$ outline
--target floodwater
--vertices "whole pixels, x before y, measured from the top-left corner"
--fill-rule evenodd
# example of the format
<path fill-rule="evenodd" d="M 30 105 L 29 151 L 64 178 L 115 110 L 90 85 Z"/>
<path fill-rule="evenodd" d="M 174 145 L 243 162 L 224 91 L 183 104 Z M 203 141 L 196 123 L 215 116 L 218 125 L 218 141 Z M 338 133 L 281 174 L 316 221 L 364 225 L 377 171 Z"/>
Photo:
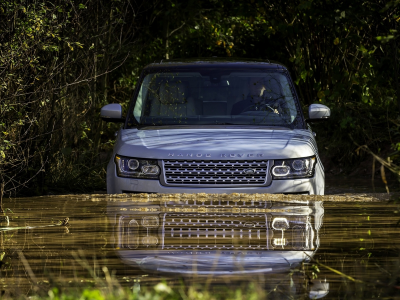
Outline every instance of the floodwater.
<path fill-rule="evenodd" d="M 8 218 L 2 221 L 0 246 L 1 270 L 0 288 L 2 294 L 12 297 L 31 294 L 39 290 L 46 291 L 52 287 L 96 286 L 100 282 L 111 282 L 138 292 L 163 280 L 170 286 L 198 284 L 209 289 L 235 288 L 251 283 L 264 290 L 269 299 L 361 299 L 384 298 L 391 299 L 400 297 L 400 240 L 399 235 L 400 203 L 386 194 L 364 194 L 338 196 L 264 195 L 153 195 L 78 195 L 7 199 L 3 205 Z"/>

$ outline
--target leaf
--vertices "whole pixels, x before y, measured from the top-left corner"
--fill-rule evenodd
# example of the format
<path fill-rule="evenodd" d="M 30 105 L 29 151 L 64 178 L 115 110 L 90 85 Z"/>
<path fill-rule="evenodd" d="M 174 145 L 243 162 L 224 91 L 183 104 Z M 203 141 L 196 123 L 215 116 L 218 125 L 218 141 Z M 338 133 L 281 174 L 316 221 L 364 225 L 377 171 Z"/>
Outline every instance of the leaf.
<path fill-rule="evenodd" d="M 302 81 L 306 81 L 307 73 L 306 69 L 305 71 L 304 69 L 301 74 L 301 78 L 304 80 Z"/>
<path fill-rule="evenodd" d="M 159 283 L 153 288 L 158 292 L 164 292 L 168 294 L 172 292 L 172 289 L 164 283 Z"/>
<path fill-rule="evenodd" d="M 74 49 L 69 42 L 67 42 L 68 46 L 72 52 Z"/>
<path fill-rule="evenodd" d="M 323 99 L 325 96 L 325 94 L 323 90 L 320 90 L 317 94 L 317 95 L 319 99 Z"/>
<path fill-rule="evenodd" d="M 334 45 L 338 45 L 340 41 L 338 37 L 336 39 L 335 37 L 334 44 Z"/>

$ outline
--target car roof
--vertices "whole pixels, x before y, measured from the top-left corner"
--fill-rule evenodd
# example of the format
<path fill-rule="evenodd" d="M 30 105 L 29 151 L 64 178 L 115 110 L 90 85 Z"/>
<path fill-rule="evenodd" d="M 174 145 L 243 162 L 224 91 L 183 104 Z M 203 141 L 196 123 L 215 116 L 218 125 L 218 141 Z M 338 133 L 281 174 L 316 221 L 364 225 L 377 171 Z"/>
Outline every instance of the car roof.
<path fill-rule="evenodd" d="M 145 69 L 153 69 L 176 68 L 202 68 L 206 67 L 213 68 L 251 68 L 274 69 L 287 70 L 287 67 L 280 63 L 274 61 L 257 59 L 237 58 L 227 58 L 212 57 L 208 58 L 196 58 L 180 59 L 160 60 L 146 66 Z"/>

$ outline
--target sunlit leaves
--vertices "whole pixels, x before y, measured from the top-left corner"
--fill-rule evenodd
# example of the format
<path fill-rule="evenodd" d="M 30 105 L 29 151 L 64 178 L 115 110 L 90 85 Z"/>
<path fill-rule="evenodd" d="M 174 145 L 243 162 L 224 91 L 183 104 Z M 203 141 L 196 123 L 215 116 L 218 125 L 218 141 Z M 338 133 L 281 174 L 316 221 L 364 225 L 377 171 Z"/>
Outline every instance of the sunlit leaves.
<path fill-rule="evenodd" d="M 389 42 L 389 41 L 394 39 L 396 37 L 393 35 L 389 35 L 385 36 L 378 36 L 376 37 L 377 41 L 379 41 L 383 43 L 385 43 Z"/>
<path fill-rule="evenodd" d="M 338 45 L 340 42 L 339 38 L 338 37 L 334 39 L 334 45 Z"/>

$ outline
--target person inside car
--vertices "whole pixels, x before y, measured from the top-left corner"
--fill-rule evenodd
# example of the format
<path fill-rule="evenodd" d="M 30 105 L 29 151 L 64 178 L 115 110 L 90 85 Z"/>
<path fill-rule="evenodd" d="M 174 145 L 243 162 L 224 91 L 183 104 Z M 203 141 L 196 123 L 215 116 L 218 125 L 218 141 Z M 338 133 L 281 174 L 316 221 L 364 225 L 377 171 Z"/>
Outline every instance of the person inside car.
<path fill-rule="evenodd" d="M 273 112 L 277 114 L 284 114 L 285 102 L 281 94 L 279 86 L 273 80 L 269 80 L 267 87 L 264 83 L 264 79 L 259 77 L 255 77 L 253 78 L 249 78 L 248 84 L 249 86 L 249 92 L 246 98 L 236 103 L 232 106 L 231 115 L 237 115 L 247 111 L 269 111 Z"/>

